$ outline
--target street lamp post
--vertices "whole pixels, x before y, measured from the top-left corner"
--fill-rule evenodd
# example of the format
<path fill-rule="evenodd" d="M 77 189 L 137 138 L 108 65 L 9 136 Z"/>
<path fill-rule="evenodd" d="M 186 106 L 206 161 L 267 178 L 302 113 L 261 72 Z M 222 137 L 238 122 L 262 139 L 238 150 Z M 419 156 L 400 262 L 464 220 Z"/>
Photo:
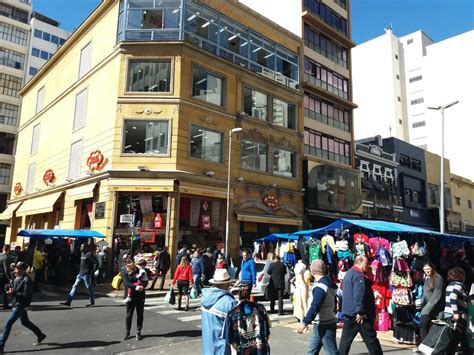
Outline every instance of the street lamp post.
<path fill-rule="evenodd" d="M 227 201 L 226 220 L 225 243 L 225 259 L 227 263 L 229 255 L 229 246 L 230 224 L 230 190 L 231 168 L 231 158 L 232 140 L 232 136 L 234 133 L 238 133 L 242 131 L 242 128 L 238 127 L 230 130 L 229 133 L 229 142 L 228 159 L 228 163 L 227 186 L 227 197 L 226 195 Z"/>
<path fill-rule="evenodd" d="M 444 110 L 460 102 L 457 100 L 442 106 L 432 106 L 426 108 L 433 110 L 441 110 L 441 148 L 440 181 L 440 202 L 439 213 L 440 233 L 444 233 Z"/>

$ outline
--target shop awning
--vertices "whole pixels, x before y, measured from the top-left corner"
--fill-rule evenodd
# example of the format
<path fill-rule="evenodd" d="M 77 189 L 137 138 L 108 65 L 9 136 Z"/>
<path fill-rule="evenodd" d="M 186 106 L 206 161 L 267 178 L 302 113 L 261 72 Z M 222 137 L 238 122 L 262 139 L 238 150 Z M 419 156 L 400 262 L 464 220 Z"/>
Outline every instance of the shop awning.
<path fill-rule="evenodd" d="M 19 207 L 22 203 L 23 202 L 19 202 L 17 203 L 13 203 L 7 206 L 7 207 L 0 215 L 0 220 L 8 220 L 12 218 L 13 214 Z"/>
<path fill-rule="evenodd" d="M 264 216 L 245 214 L 238 214 L 237 217 L 238 221 L 252 222 L 261 223 L 272 224 L 287 225 L 302 226 L 303 224 L 302 220 L 297 218 L 288 218 L 272 216 Z"/>
<path fill-rule="evenodd" d="M 22 230 L 16 235 L 24 237 L 51 238 L 55 237 L 59 238 L 106 238 L 103 234 L 93 230 L 66 230 L 44 229 L 35 229 L 31 230 L 27 228 L 26 230 Z"/>
<path fill-rule="evenodd" d="M 273 233 L 275 234 L 271 234 L 263 238 L 256 240 L 258 242 L 272 242 L 276 240 L 298 240 L 298 236 L 293 235 L 284 233 L 285 234 L 277 233 Z"/>
<path fill-rule="evenodd" d="M 80 186 L 70 189 L 66 191 L 66 196 L 71 199 L 74 200 L 79 200 L 83 199 L 92 198 L 93 196 L 93 191 L 97 184 L 97 182 L 96 182 Z"/>
<path fill-rule="evenodd" d="M 169 191 L 173 191 L 174 187 L 174 180 L 152 179 L 141 179 L 137 178 L 133 179 L 126 179 L 111 178 L 109 181 L 110 189 L 117 191 L 141 191 L 145 192 L 147 191 L 154 192 L 152 191 L 160 192 Z"/>
<path fill-rule="evenodd" d="M 63 192 L 58 192 L 26 200 L 23 203 L 17 211 L 16 214 L 17 216 L 21 216 L 38 214 L 47 213 L 53 211 L 53 207 L 56 202 L 62 193 Z"/>
<path fill-rule="evenodd" d="M 218 187 L 184 182 L 180 181 L 179 192 L 183 193 L 202 196 L 214 198 L 218 198 L 227 199 L 227 188 Z M 233 194 L 231 190 L 231 198 L 233 198 Z"/>

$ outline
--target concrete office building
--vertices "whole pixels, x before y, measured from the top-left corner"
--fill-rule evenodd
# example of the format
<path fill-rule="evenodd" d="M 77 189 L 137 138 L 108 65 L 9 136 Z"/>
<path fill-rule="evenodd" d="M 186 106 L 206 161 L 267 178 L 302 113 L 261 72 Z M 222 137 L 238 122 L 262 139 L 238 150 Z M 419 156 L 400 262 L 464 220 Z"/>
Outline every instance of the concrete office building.
<path fill-rule="evenodd" d="M 462 142 L 470 141 L 474 125 L 472 104 L 472 91 L 470 87 L 474 79 L 474 69 L 472 65 L 474 58 L 474 30 L 435 43 L 428 35 L 420 30 L 402 37 L 396 37 L 390 29 L 386 29 L 385 34 L 357 46 L 353 51 L 354 99 L 359 107 L 354 113 L 356 125 L 355 131 L 356 137 L 380 134 L 384 137 L 393 136 L 441 156 L 441 111 L 431 110 L 427 107 L 439 107 L 459 99 L 458 104 L 445 111 L 445 157 L 450 159 L 453 173 L 470 179 L 474 179 L 474 165 L 465 163 L 469 160 L 469 151 L 463 148 Z"/>
<path fill-rule="evenodd" d="M 34 11 L 31 16 L 31 35 L 28 54 L 27 69 L 26 81 L 29 81 L 38 71 L 54 54 L 65 42 L 70 35 L 70 32 L 60 28 L 60 23 L 41 14 Z"/>
<path fill-rule="evenodd" d="M 302 84 L 304 95 L 304 135 L 303 182 L 305 190 L 305 226 L 309 228 L 324 225 L 336 218 L 361 215 L 361 197 L 359 172 L 354 167 L 353 120 L 352 111 L 356 106 L 353 102 L 351 64 L 351 50 L 356 44 L 351 40 L 350 21 L 350 2 L 345 0 L 328 0 L 318 1 L 314 0 L 294 1 L 290 7 L 287 1 L 281 0 L 273 1 L 270 7 L 267 1 L 239 0 L 303 38 L 304 48 L 304 70 Z"/>
<path fill-rule="evenodd" d="M 24 83 L 25 74 L 28 52 L 28 42 L 30 30 L 29 20 L 32 9 L 31 0 L 9 0 L 0 2 L 0 212 L 6 208 L 12 186 L 15 146 L 21 100 L 19 92 Z M 4 239 L 9 219 L 0 220 L 0 244 Z"/>

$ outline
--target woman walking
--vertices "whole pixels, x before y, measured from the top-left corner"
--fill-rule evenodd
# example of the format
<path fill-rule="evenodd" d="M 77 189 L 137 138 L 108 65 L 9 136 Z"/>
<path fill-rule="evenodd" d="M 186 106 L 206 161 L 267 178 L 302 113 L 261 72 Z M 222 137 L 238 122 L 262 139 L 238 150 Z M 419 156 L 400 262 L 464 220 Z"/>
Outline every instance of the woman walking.
<path fill-rule="evenodd" d="M 421 311 L 420 328 L 420 336 L 422 342 L 428 334 L 431 322 L 444 308 L 444 292 L 445 288 L 442 276 L 436 272 L 434 265 L 431 263 L 426 263 L 423 267 L 424 274 L 423 295 L 423 307 Z"/>
<path fill-rule="evenodd" d="M 125 289 L 125 294 L 129 294 L 127 290 L 131 289 L 131 301 L 126 304 L 126 330 L 124 340 L 129 340 L 133 314 L 136 309 L 137 317 L 137 329 L 136 340 L 142 340 L 143 338 L 141 332 L 143 324 L 145 299 L 146 298 L 145 291 L 145 287 L 139 284 L 139 270 L 132 259 L 127 259 L 125 268 L 122 269 L 121 273 L 123 282 Z"/>
<path fill-rule="evenodd" d="M 181 304 L 183 294 L 186 298 L 186 302 L 185 311 L 189 311 L 189 290 L 193 285 L 193 280 L 192 269 L 189 263 L 187 256 L 182 256 L 181 261 L 176 270 L 173 279 L 172 283 L 173 287 L 177 282 L 178 290 L 178 310 L 182 310 Z"/>
<path fill-rule="evenodd" d="M 202 281 L 201 281 L 204 275 L 204 269 L 203 254 L 202 250 L 199 250 L 194 253 L 191 263 L 194 283 L 194 286 L 196 289 L 198 296 L 201 295 L 201 291 L 203 287 Z"/>

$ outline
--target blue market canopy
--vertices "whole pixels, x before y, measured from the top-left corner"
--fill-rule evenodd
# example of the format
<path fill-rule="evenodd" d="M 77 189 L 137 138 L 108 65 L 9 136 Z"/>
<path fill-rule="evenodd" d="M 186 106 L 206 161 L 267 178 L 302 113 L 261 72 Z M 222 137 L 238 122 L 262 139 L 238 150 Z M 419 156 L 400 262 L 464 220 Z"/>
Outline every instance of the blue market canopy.
<path fill-rule="evenodd" d="M 24 237 L 50 238 L 56 237 L 61 238 L 105 238 L 105 235 L 96 231 L 90 230 L 66 230 L 44 229 L 27 229 L 25 230 L 21 230 L 17 235 Z"/>
<path fill-rule="evenodd" d="M 258 242 L 272 242 L 278 240 L 297 240 L 298 238 L 299 237 L 293 234 L 288 234 L 274 233 L 276 234 L 271 234 L 263 238 L 256 240 Z"/>

